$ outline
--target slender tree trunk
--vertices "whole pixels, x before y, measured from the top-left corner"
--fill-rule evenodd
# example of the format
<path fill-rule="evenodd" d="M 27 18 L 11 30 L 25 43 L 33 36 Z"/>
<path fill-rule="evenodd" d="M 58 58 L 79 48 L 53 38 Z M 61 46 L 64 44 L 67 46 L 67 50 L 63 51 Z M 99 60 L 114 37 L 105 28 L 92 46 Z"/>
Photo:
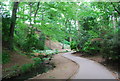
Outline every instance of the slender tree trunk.
<path fill-rule="evenodd" d="M 31 37 L 33 33 L 33 29 L 32 20 L 31 15 L 32 17 L 32 7 L 33 3 L 31 2 L 29 3 L 30 11 L 29 9 L 29 14 L 30 18 L 29 16 L 30 24 L 29 29 L 30 27 L 29 36 L 28 35 L 29 39 Z"/>
<path fill-rule="evenodd" d="M 113 18 L 112 16 L 113 20 L 112 18 L 113 21 L 113 25 L 114 31 L 115 33 L 116 27 L 116 19 L 114 15 L 114 14 L 113 12 Z"/>
<path fill-rule="evenodd" d="M 69 37 L 69 42 L 73 41 L 72 40 L 72 37 Z"/>
<path fill-rule="evenodd" d="M 35 10 L 34 19 L 34 24 L 37 22 L 35 22 L 37 14 L 37 13 L 39 9 L 40 2 L 38 2 L 36 12 Z"/>
<path fill-rule="evenodd" d="M 14 40 L 13 42 L 14 38 L 14 30 L 16 22 L 16 15 L 19 3 L 20 2 L 14 2 L 14 6 L 13 7 L 11 20 L 10 29 L 10 35 L 9 48 L 11 50 L 13 50 L 13 44 Z"/>
<path fill-rule="evenodd" d="M 72 21 L 68 20 L 69 26 L 68 24 L 69 28 L 69 42 L 73 41 L 72 40 L 71 33 L 71 22 Z"/>
<path fill-rule="evenodd" d="M 30 9 L 30 14 L 29 12 L 30 18 L 29 17 L 30 22 L 30 26 L 33 24 L 31 23 L 32 21 L 31 17 L 32 13 L 32 3 L 31 2 L 29 3 Z"/>
<path fill-rule="evenodd" d="M 64 40 L 63 43 L 62 49 L 64 49 Z"/>
<path fill-rule="evenodd" d="M 35 10 L 34 17 L 34 26 L 36 24 L 36 20 L 35 22 L 37 14 L 39 9 L 40 3 L 41 2 L 38 2 L 36 7 L 38 8 Z M 35 30 L 36 28 L 36 32 L 38 30 L 36 26 Z"/>
<path fill-rule="evenodd" d="M 118 42 L 117 41 L 117 37 L 118 39 L 116 32 L 115 34 L 116 28 L 116 21 L 117 23 L 115 16 L 113 12 L 113 26 L 114 32 L 114 36 L 113 40 L 114 38 L 114 43 Z"/>

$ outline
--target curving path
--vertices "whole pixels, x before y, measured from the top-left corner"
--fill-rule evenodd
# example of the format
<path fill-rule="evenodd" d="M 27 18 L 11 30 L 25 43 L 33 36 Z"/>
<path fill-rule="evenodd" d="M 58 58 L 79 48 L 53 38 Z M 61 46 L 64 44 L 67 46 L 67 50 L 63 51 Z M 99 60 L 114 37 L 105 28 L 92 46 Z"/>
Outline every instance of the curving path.
<path fill-rule="evenodd" d="M 70 59 L 75 62 L 79 65 L 79 68 L 77 72 L 74 76 L 71 77 L 71 79 L 116 79 L 116 77 L 114 76 L 113 75 L 107 68 L 96 62 L 91 60 L 88 60 L 88 59 L 76 56 L 75 56 L 71 54 L 72 52 L 71 53 L 67 53 L 63 54 L 63 56 L 69 59 Z M 116 81 L 118 80 L 114 80 Z"/>
<path fill-rule="evenodd" d="M 45 81 L 43 80 L 47 81 L 51 80 L 49 81 L 54 81 L 53 78 L 54 79 L 57 79 L 57 80 L 55 80 L 56 81 L 60 81 L 58 80 L 59 79 L 61 80 L 61 79 L 65 81 L 66 80 L 68 79 L 75 74 L 76 70 L 78 69 L 78 65 L 70 60 L 62 56 L 64 54 L 62 53 L 58 54 L 54 55 L 54 56 L 51 62 L 55 64 L 56 67 L 52 70 L 50 70 L 47 72 L 42 74 L 38 74 L 38 75 L 32 78 L 30 78 L 27 80 L 25 81 L 36 81 L 36 79 L 39 79 L 37 81 Z M 45 80 L 46 79 L 48 80 Z"/>

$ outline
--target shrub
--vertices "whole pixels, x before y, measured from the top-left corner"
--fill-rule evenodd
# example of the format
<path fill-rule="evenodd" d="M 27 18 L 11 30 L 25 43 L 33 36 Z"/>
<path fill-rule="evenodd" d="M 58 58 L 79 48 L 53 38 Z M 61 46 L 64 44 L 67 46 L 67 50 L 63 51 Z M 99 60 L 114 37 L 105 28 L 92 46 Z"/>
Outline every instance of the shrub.
<path fill-rule="evenodd" d="M 8 14 L 6 15 L 4 15 L 4 18 L 2 15 L 2 44 L 4 47 L 8 47 L 9 43 L 8 45 L 9 37 L 9 32 L 10 34 L 9 30 L 10 26 L 9 26 L 11 22 L 10 20 L 11 20 Z"/>
<path fill-rule="evenodd" d="M 27 24 L 20 22 L 18 22 L 16 26 L 17 28 L 15 30 L 14 40 L 15 46 L 19 47 L 20 49 L 26 52 L 28 52 L 34 49 L 37 49 L 44 50 L 45 39 L 45 35 L 41 32 L 40 34 L 33 33 L 35 34 L 31 33 L 32 32 L 35 32 L 35 30 L 31 30 L 32 31 L 30 33 L 29 29 L 30 31 L 29 26 L 28 28 Z"/>
<path fill-rule="evenodd" d="M 83 51 L 90 54 L 96 54 L 100 52 L 100 42 L 99 41 L 95 41 L 93 42 L 89 41 L 85 43 L 83 47 Z"/>
<path fill-rule="evenodd" d="M 34 66 L 33 64 L 25 64 L 20 67 L 20 72 L 25 73 L 26 71 L 30 71 Z"/>
<path fill-rule="evenodd" d="M 77 45 L 75 41 L 71 41 L 70 44 L 71 50 L 74 50 L 72 49 L 76 50 L 77 46 L 76 48 Z"/>
<path fill-rule="evenodd" d="M 119 60 L 120 58 L 119 51 L 118 53 L 119 49 L 117 48 L 120 48 L 120 43 L 116 42 L 115 43 L 108 41 L 104 41 L 104 47 L 102 49 L 103 57 L 107 59 L 115 60 Z"/>
<path fill-rule="evenodd" d="M 70 45 L 70 42 L 69 42 L 65 40 L 64 39 L 64 44 Z"/>
<path fill-rule="evenodd" d="M 103 46 L 101 50 L 102 52 L 103 57 L 107 59 L 108 60 L 115 60 L 113 61 L 118 60 L 120 59 L 119 49 L 120 47 L 120 35 L 119 31 L 120 33 L 120 28 L 115 32 L 114 33 L 114 34 L 110 32 L 110 34 L 106 36 L 107 37 L 103 40 L 102 45 Z"/>
<path fill-rule="evenodd" d="M 36 62 L 35 63 L 35 64 L 39 64 L 43 62 L 43 60 L 41 58 L 37 57 L 31 59 Z"/>

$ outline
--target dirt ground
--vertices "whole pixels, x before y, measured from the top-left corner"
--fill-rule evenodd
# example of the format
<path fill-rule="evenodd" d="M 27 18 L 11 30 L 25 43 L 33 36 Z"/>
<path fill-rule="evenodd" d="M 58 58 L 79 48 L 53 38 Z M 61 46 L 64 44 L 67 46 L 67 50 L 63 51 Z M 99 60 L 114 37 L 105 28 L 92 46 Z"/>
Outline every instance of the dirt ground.
<path fill-rule="evenodd" d="M 13 67 L 11 66 L 17 65 L 21 66 L 21 65 L 29 63 L 33 63 L 32 59 L 31 59 L 24 55 L 17 54 L 17 52 L 10 52 L 11 56 L 11 61 L 9 63 L 5 64 L 2 65 L 2 67 L 3 69 Z M 49 40 L 48 40 L 46 40 L 45 44 L 46 46 L 51 48 L 52 49 L 57 49 L 62 50 L 62 47 L 59 42 L 55 41 L 57 42 Z"/>
<path fill-rule="evenodd" d="M 56 67 L 52 70 L 51 70 L 46 73 L 40 74 L 35 77 L 28 80 L 29 81 L 31 81 L 35 79 L 68 79 L 72 77 L 76 72 L 79 67 L 77 64 L 70 60 L 62 56 L 62 52 L 61 54 L 54 55 L 54 57 L 51 62 L 55 64 Z"/>
<path fill-rule="evenodd" d="M 62 46 L 59 42 L 50 40 L 46 40 L 45 43 L 46 46 L 52 49 L 60 49 L 58 50 L 62 49 Z"/>
<path fill-rule="evenodd" d="M 9 63 L 5 64 L 2 65 L 2 67 L 3 69 L 13 67 L 11 66 L 17 65 L 21 66 L 21 65 L 29 63 L 33 63 L 32 59 L 28 58 L 27 56 L 18 54 L 14 52 L 15 53 L 12 53 L 11 57 L 11 61 Z"/>
<path fill-rule="evenodd" d="M 51 49 L 52 49 L 55 50 L 53 49 L 63 50 L 62 47 L 63 49 L 63 44 L 57 41 L 55 41 L 47 39 L 45 42 L 45 45 Z M 65 44 L 64 45 L 64 49 L 70 49 L 70 46 Z"/>

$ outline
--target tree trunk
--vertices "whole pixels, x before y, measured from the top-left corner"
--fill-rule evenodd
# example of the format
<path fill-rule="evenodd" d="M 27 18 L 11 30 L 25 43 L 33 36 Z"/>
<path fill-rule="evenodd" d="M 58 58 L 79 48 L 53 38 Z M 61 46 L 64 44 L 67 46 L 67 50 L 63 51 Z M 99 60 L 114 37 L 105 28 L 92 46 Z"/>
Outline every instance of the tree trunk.
<path fill-rule="evenodd" d="M 14 2 L 14 6 L 13 7 L 11 20 L 10 29 L 10 35 L 9 48 L 11 50 L 13 50 L 13 44 L 14 40 L 13 42 L 14 38 L 14 30 L 16 22 L 16 15 L 19 3 L 20 2 Z"/>
<path fill-rule="evenodd" d="M 29 8 L 30 6 L 29 14 L 30 18 L 29 16 L 29 25 L 30 23 L 29 27 L 29 31 L 28 38 L 30 38 L 31 37 L 33 33 L 33 29 L 32 18 L 31 19 L 32 15 L 32 5 L 35 3 L 29 2 Z"/>
<path fill-rule="evenodd" d="M 38 2 L 36 12 L 35 10 L 34 19 L 34 24 L 37 22 L 35 22 L 37 14 L 37 13 L 39 9 L 40 2 Z"/>

